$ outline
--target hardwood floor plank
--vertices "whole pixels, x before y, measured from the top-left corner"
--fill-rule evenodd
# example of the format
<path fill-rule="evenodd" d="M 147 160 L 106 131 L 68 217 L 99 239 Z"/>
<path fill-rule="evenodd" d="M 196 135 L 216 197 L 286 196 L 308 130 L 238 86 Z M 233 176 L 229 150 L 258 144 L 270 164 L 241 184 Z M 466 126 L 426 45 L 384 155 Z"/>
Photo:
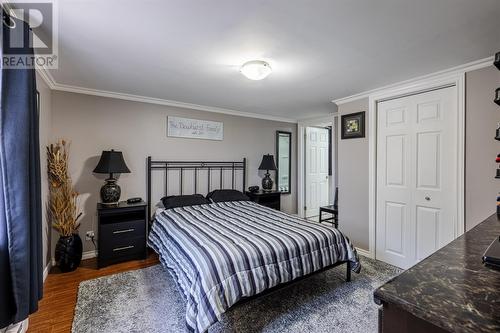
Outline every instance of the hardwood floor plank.
<path fill-rule="evenodd" d="M 113 265 L 98 270 L 95 259 L 84 260 L 78 269 L 73 272 L 67 273 L 62 273 L 56 268 L 52 268 L 44 284 L 44 297 L 39 303 L 39 310 L 30 316 L 28 333 L 70 333 L 76 304 L 79 284 L 83 281 L 100 277 L 143 268 L 151 266 L 159 263 L 158 256 L 152 252 L 147 259 L 127 262 Z"/>

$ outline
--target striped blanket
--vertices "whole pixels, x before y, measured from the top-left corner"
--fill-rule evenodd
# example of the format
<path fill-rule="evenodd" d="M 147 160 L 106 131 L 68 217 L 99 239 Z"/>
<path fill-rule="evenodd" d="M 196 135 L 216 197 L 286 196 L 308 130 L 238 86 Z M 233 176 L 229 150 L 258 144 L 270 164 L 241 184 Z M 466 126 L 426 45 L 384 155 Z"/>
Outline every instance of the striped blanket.
<path fill-rule="evenodd" d="M 159 254 L 162 264 L 167 267 L 177 282 L 186 300 L 186 319 L 188 330 L 196 332 L 206 332 L 210 326 L 221 318 L 221 314 L 234 304 L 243 298 L 255 295 L 282 283 L 288 282 L 341 261 L 350 261 L 354 272 L 359 272 L 360 268 L 357 253 L 347 238 L 338 230 L 332 227 L 306 221 L 298 217 L 274 210 L 249 201 L 219 203 L 170 209 L 157 212 L 147 243 Z"/>

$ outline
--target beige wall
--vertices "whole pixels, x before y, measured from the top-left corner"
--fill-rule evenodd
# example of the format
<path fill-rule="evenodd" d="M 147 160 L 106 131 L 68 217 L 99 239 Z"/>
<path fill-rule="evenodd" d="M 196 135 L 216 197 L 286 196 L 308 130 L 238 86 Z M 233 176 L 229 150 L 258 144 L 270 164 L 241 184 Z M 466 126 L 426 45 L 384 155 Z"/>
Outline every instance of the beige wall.
<path fill-rule="evenodd" d="M 41 186 L 42 192 L 42 233 L 43 237 L 42 241 L 43 247 L 43 264 L 45 269 L 52 256 L 50 251 L 51 235 L 51 229 L 47 221 L 47 216 L 44 208 L 47 206 L 48 193 L 47 170 L 45 148 L 51 141 L 52 119 L 51 110 L 52 106 L 51 95 L 51 91 L 45 83 L 40 77 L 37 77 L 37 89 L 40 95 L 40 113 L 39 118 L 40 144 L 41 172 L 42 182 Z"/>
<path fill-rule="evenodd" d="M 495 157 L 500 151 L 500 143 L 494 140 L 496 126 L 500 119 L 500 108 L 492 102 L 495 89 L 500 86 L 500 72 L 492 66 L 466 73 L 466 185 L 465 196 L 466 230 L 470 229 L 495 212 L 495 206 L 496 196 L 500 189 L 500 182 L 494 178 L 496 166 Z M 368 128 L 364 139 L 340 140 L 340 128 L 339 131 L 338 155 L 339 185 L 339 226 L 351 238 L 355 245 L 363 249 L 368 250 L 368 188 Z M 368 99 L 367 98 L 340 105 L 338 109 L 340 114 L 346 114 L 368 110 Z"/>
<path fill-rule="evenodd" d="M 292 159 L 292 194 L 282 196 L 282 209 L 287 212 L 295 213 L 297 209 L 296 198 L 296 128 L 296 124 L 271 121 L 213 113 L 78 94 L 54 91 L 52 95 L 52 112 L 53 139 L 62 138 L 71 141 L 70 156 L 70 172 L 76 189 L 85 199 L 83 208 L 85 212 L 81 222 L 80 234 L 83 240 L 87 230 L 97 230 L 96 221 L 96 204 L 99 199 L 99 190 L 105 177 L 93 175 L 92 170 L 96 165 L 102 150 L 114 149 L 122 151 L 127 164 L 132 173 L 120 175 L 119 184 L 122 189 L 122 199 L 137 196 L 146 197 L 146 157 L 150 155 L 157 159 L 184 160 L 220 160 L 235 161 L 247 156 L 247 185 L 261 185 L 261 176 L 257 169 L 264 153 L 275 154 L 275 130 L 292 131 L 293 142 Z M 166 136 L 166 120 L 168 115 L 172 115 L 205 120 L 220 121 L 224 123 L 224 141 L 219 141 L 173 138 Z M 84 241 L 84 251 L 94 250 L 92 244 Z M 58 239 L 54 234 L 52 245 Z"/>
<path fill-rule="evenodd" d="M 368 228 L 368 152 L 368 127 L 366 126 L 366 134 L 365 138 L 340 140 L 341 130 L 341 122 L 339 117 L 337 134 L 338 144 L 338 180 L 339 194 L 338 198 L 339 212 L 339 228 L 348 236 L 355 246 L 367 250 L 369 241 Z M 343 104 L 338 107 L 339 116 L 347 114 L 363 111 L 368 111 L 368 97 L 348 103 Z M 365 113 L 365 124 L 368 125 L 368 112 Z"/>
<path fill-rule="evenodd" d="M 465 211 L 466 219 L 466 229 L 469 230 L 487 217 L 494 213 L 496 208 L 496 197 L 500 189 L 500 181 L 494 178 L 496 168 L 495 157 L 500 151 L 500 142 L 493 139 L 497 124 L 500 120 L 500 107 L 493 102 L 495 89 L 500 87 L 500 71 L 492 66 L 466 73 L 466 183 L 465 195 L 466 203 Z"/>
<path fill-rule="evenodd" d="M 249 160 L 247 183 L 260 185 L 261 175 L 256 171 L 263 153 L 274 153 L 274 130 L 291 130 L 293 134 L 293 157 L 292 194 L 283 196 L 283 210 L 296 213 L 296 125 L 291 124 L 198 111 L 61 92 L 51 92 L 40 78 L 37 85 L 41 95 L 40 131 L 42 151 L 42 176 L 47 175 L 44 154 L 45 145 L 58 138 L 65 138 L 72 141 L 70 169 L 77 190 L 86 197 L 84 204 L 85 214 L 80 232 L 82 239 L 87 230 L 96 230 L 95 205 L 98 199 L 98 191 L 102 183 L 102 177 L 97 177 L 91 173 L 102 150 L 112 148 L 122 150 L 133 173 L 121 176 L 122 198 L 137 196 L 145 197 L 145 157 L 151 155 L 155 158 L 182 159 L 209 159 L 238 160 L 245 156 Z M 494 212 L 498 183 L 493 177 L 496 166 L 494 159 L 499 149 L 498 143 L 493 138 L 496 123 L 500 120 L 499 108 L 492 102 L 494 89 L 500 85 L 500 73 L 494 66 L 466 73 L 466 226 L 468 230 Z M 364 139 L 340 140 L 340 127 L 337 125 L 337 153 L 339 197 L 341 228 L 359 248 L 368 249 L 368 128 Z M 176 115 L 224 122 L 224 142 L 215 141 L 169 138 L 165 134 L 166 115 Z M 368 98 L 340 105 L 337 112 L 344 114 L 368 110 Z M 53 252 L 53 246 L 58 238 L 57 233 L 51 237 L 44 213 L 44 252 L 49 259 Z M 44 207 L 46 202 L 47 182 L 44 176 L 42 185 Z M 85 251 L 92 250 L 92 245 L 85 242 Z M 46 247 L 52 237 L 52 252 Z"/>

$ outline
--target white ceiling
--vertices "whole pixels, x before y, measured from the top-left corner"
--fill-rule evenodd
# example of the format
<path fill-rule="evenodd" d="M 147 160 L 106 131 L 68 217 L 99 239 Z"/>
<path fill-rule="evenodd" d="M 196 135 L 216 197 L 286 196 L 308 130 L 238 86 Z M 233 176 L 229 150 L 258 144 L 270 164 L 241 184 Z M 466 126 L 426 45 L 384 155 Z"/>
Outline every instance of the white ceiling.
<path fill-rule="evenodd" d="M 59 0 L 59 69 L 50 72 L 58 84 L 137 95 L 242 111 L 298 119 L 327 114 L 335 109 L 331 100 L 487 57 L 500 50 L 500 0 L 278 0 L 151 0 L 147 1 L 115 0 Z M 274 72 L 263 81 L 250 81 L 238 72 L 240 64 L 253 59 L 263 59 L 270 63 Z"/>

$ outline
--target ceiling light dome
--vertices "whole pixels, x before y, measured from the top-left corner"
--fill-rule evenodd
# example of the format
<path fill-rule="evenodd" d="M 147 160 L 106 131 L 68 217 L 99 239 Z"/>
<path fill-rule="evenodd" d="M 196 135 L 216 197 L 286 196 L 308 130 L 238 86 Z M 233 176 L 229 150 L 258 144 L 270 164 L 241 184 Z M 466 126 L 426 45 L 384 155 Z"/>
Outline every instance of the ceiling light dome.
<path fill-rule="evenodd" d="M 244 76 L 251 80 L 261 80 L 265 78 L 270 74 L 271 74 L 272 70 L 271 66 L 267 62 L 260 60 L 253 60 L 245 63 L 241 66 L 240 71 Z"/>

